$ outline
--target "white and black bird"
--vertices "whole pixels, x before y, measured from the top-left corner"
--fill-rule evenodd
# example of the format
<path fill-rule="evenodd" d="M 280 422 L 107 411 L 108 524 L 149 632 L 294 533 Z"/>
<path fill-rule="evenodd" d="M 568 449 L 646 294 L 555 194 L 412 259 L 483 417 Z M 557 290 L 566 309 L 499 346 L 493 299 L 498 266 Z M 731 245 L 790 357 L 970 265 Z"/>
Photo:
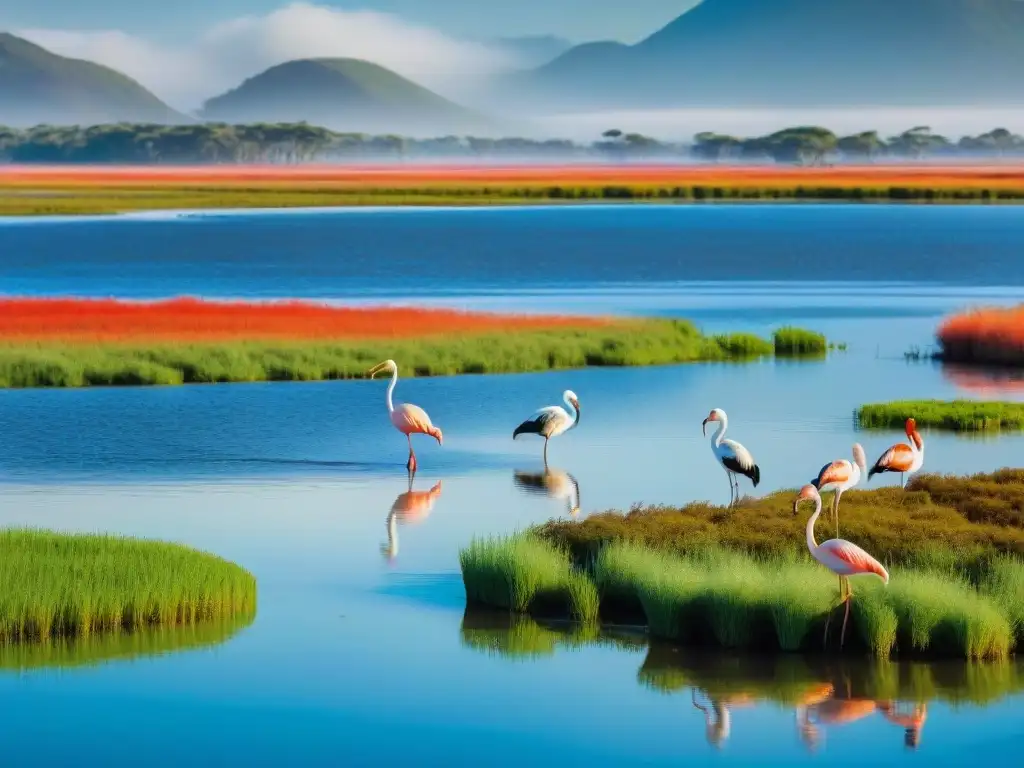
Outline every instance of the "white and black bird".
<path fill-rule="evenodd" d="M 706 433 L 706 426 L 708 422 L 718 422 L 719 425 L 711 440 L 711 447 L 716 458 L 726 471 L 730 486 L 730 506 L 738 498 L 739 490 L 737 475 L 743 475 L 749 478 L 755 487 L 760 483 L 760 470 L 750 452 L 741 444 L 733 440 L 723 438 L 728 427 L 728 418 L 725 412 L 721 409 L 716 408 L 711 411 L 709 416 L 702 422 L 702 432 Z"/>
<path fill-rule="evenodd" d="M 550 406 L 540 409 L 529 419 L 521 423 L 513 432 L 513 440 L 521 434 L 537 434 L 544 437 L 544 462 L 547 463 L 547 449 L 550 438 L 560 435 L 577 426 L 580 419 L 580 408 L 578 399 L 575 393 L 567 389 L 563 394 L 564 401 L 573 411 L 572 415 L 560 406 Z"/>

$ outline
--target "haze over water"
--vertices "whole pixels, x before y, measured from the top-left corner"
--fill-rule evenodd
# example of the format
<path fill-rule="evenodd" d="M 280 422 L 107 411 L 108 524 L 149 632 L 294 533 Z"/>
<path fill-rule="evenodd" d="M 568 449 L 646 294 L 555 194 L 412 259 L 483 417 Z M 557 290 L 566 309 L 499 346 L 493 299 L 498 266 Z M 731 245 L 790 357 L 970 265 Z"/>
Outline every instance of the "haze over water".
<path fill-rule="evenodd" d="M 522 477 L 542 472 L 539 441 L 510 440 L 516 423 L 571 388 L 581 397 L 581 427 L 551 443 L 549 464 L 577 481 L 582 515 L 636 503 L 726 502 L 728 490 L 699 426 L 712 406 L 728 410 L 731 434 L 750 448 L 763 469 L 757 495 L 805 483 L 827 459 L 846 457 L 858 439 L 872 460 L 900 435 L 855 431 L 851 412 L 861 402 L 966 395 L 939 367 L 904 361 L 908 347 L 929 345 L 941 315 L 968 304 L 1024 301 L 1024 210 L 1007 207 L 792 206 L 682 206 L 180 215 L 53 222 L 0 222 L 4 293 L 151 298 L 182 294 L 255 298 L 301 297 L 340 302 L 416 301 L 478 309 L 663 315 L 693 318 L 707 330 L 769 330 L 790 323 L 820 330 L 850 348 L 822 362 L 682 366 L 400 380 L 395 397 L 422 405 L 444 429 L 445 446 L 420 445 L 416 491 L 441 488 L 426 516 L 400 515 L 389 536 L 389 515 L 406 492 L 404 441 L 387 422 L 382 381 L 0 392 L 0 523 L 160 537 L 207 549 L 248 567 L 259 579 L 259 613 L 253 624 L 216 647 L 74 669 L 0 673 L 0 688 L 8 697 L 8 759 L 59 764 L 102 752 L 104 764 L 206 762 L 370 765 L 386 760 L 418 765 L 547 763 L 746 764 L 899 764 L 922 758 L 935 765 L 996 758 L 1024 738 L 1024 701 L 1012 695 L 972 708 L 932 699 L 916 753 L 904 748 L 904 733 L 876 711 L 844 726 L 823 726 L 814 751 L 801 736 L 794 708 L 760 702 L 733 708 L 728 736 L 715 747 L 688 685 L 664 691 L 666 679 L 751 675 L 749 662 L 707 659 L 678 650 L 552 644 L 552 652 L 515 660 L 480 648 L 476 617 L 466 616 L 456 553 L 475 536 L 506 533 L 567 513 L 567 500 L 529 491 Z M 992 471 L 1024 454 L 1020 436 L 973 441 L 925 432 L 930 472 Z M 811 682 L 844 677 L 863 692 L 880 673 L 858 664 L 824 670 L 812 664 L 798 673 Z M 953 673 L 922 667 L 904 674 L 933 677 L 947 693 L 967 669 Z"/>

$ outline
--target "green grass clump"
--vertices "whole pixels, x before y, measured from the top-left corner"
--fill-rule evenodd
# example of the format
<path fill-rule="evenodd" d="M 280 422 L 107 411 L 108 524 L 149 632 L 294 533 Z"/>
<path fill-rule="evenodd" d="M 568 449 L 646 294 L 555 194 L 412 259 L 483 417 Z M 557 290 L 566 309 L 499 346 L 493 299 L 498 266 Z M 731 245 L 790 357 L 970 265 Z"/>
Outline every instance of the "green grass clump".
<path fill-rule="evenodd" d="M 775 331 L 773 338 L 774 353 L 778 356 L 824 356 L 828 349 L 828 342 L 825 336 L 819 333 L 792 327 L 784 327 Z"/>
<path fill-rule="evenodd" d="M 913 417 L 919 427 L 960 432 L 976 432 L 1024 429 L 1024 403 L 959 400 L 949 401 L 922 400 L 918 401 L 899 401 L 861 406 L 855 414 L 859 426 L 866 429 L 903 429 L 907 419 Z"/>
<path fill-rule="evenodd" d="M 515 612 L 527 612 L 536 601 L 560 602 L 568 606 L 576 620 L 591 623 L 597 619 L 598 599 L 596 588 L 583 576 L 573 570 L 566 555 L 550 543 L 530 534 L 518 534 L 507 538 L 474 539 L 469 546 L 460 551 L 460 562 L 468 603 L 509 609 Z"/>
<path fill-rule="evenodd" d="M 771 342 L 753 334 L 747 333 L 734 333 L 730 334 L 721 334 L 713 336 L 711 341 L 721 349 L 723 359 L 744 359 L 770 356 L 773 352 L 773 347 Z"/>
<path fill-rule="evenodd" d="M 1006 469 L 994 473 L 967 477 L 914 475 L 905 490 L 890 486 L 869 490 L 853 490 L 843 494 L 840 516 L 843 537 L 855 542 L 884 563 L 920 567 L 935 565 L 936 557 L 974 573 L 999 553 L 1024 556 L 1024 470 Z M 538 535 L 570 551 L 576 562 L 586 562 L 608 544 L 622 540 L 683 555 L 717 547 L 771 557 L 802 556 L 806 551 L 804 530 L 810 511 L 807 507 L 795 516 L 792 505 L 796 490 L 776 492 L 762 498 L 743 498 L 731 509 L 699 501 L 681 507 L 659 506 L 636 506 L 627 513 L 607 512 L 572 521 L 554 520 L 535 528 Z M 824 499 L 826 509 L 832 499 Z"/>
<path fill-rule="evenodd" d="M 506 539 L 475 542 L 461 554 L 468 601 L 517 613 L 536 611 L 541 594 L 562 594 L 563 616 L 591 623 L 600 615 L 601 602 L 632 595 L 641 605 L 650 636 L 695 645 L 731 649 L 803 651 L 837 647 L 843 612 L 837 605 L 838 579 L 808 556 L 768 557 L 714 548 L 678 554 L 631 542 L 614 542 L 601 549 L 587 572 L 574 571 L 566 552 L 527 533 Z M 975 582 L 956 570 L 893 568 L 889 587 L 873 576 L 852 578 L 854 593 L 845 648 L 887 658 L 893 652 L 973 659 L 1006 659 L 1016 642 L 1020 619 L 1024 614 L 1024 560 L 1001 558 Z M 570 584 L 593 581 L 582 600 Z M 821 632 L 831 612 L 831 634 L 827 637 Z"/>
<path fill-rule="evenodd" d="M 443 336 L 391 340 L 322 342 L 252 341 L 194 344 L 183 343 L 125 344 L 13 343 L 0 344 L 0 388 L 138 385 L 170 385 L 188 383 L 327 380 L 365 378 L 370 368 L 384 358 L 399 360 L 403 376 L 439 376 L 465 374 L 517 373 L 601 366 L 614 367 L 664 365 L 706 361 L 744 360 L 753 356 L 771 354 L 771 343 L 754 336 L 706 338 L 692 323 L 684 320 L 644 319 L 611 323 L 602 327 Z"/>
<path fill-rule="evenodd" d="M 152 625 L 183 625 L 255 612 L 256 579 L 241 567 L 220 558 L 179 545 L 111 536 L 67 534 L 35 530 L 15 529 L 0 532 L 0 639 L 7 642 L 86 636 L 96 632 L 140 629 Z"/>

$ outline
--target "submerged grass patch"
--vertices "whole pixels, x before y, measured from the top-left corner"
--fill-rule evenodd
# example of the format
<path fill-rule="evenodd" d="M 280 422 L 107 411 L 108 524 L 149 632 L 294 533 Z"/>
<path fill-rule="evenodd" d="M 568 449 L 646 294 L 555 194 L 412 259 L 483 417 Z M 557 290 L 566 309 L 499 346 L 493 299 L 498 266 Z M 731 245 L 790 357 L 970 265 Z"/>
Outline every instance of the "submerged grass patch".
<path fill-rule="evenodd" d="M 617 321 L 595 326 L 511 330 L 503 332 L 446 334 L 390 338 L 326 340 L 231 340 L 199 343 L 129 340 L 119 344 L 108 341 L 94 343 L 0 338 L 0 387 L 72 387 L 114 385 L 167 385 L 187 383 L 350 379 L 367 377 L 369 368 L 384 358 L 398 360 L 403 377 L 496 373 L 514 373 L 601 366 L 640 366 L 748 359 L 754 342 L 737 343 L 732 337 L 705 337 L 692 323 L 682 320 L 645 319 Z M 771 344 L 761 339 L 758 354 L 771 354 Z"/>
<path fill-rule="evenodd" d="M 109 536 L 69 534 L 23 529 L 0 531 L 0 640 L 8 642 L 82 636 L 109 631 L 132 631 L 154 625 L 189 625 L 208 620 L 250 614 L 256 610 L 256 586 L 254 577 L 239 566 L 215 556 L 175 544 Z"/>
<path fill-rule="evenodd" d="M 461 554 L 468 602 L 525 613 L 551 608 L 550 600 L 542 607 L 542 595 L 560 595 L 564 616 L 591 623 L 599 616 L 604 601 L 614 602 L 632 594 L 640 603 L 651 636 L 695 645 L 732 649 L 808 651 L 837 647 L 843 610 L 836 608 L 838 582 L 833 574 L 807 557 L 759 556 L 713 548 L 681 555 L 622 540 L 604 546 L 588 570 L 574 570 L 567 554 L 528 532 L 506 539 L 475 542 Z M 1024 563 L 1015 557 L 997 560 L 975 583 L 959 572 L 895 568 L 888 588 L 872 577 L 855 577 L 850 626 L 847 631 L 846 648 L 887 658 L 892 652 L 982 659 L 1005 658 L 1014 646 L 1024 609 Z M 585 601 L 577 599 L 569 583 L 591 583 Z M 833 616 L 829 638 L 822 633 L 831 611 Z"/>
<path fill-rule="evenodd" d="M 827 353 L 828 343 L 826 337 L 822 334 L 794 327 L 783 327 L 774 332 L 773 339 L 774 352 L 778 356 L 823 356 Z"/>
<path fill-rule="evenodd" d="M 1024 403 L 962 400 L 947 401 L 929 400 L 917 400 L 863 405 L 855 413 L 859 426 L 868 429 L 903 429 L 907 418 L 914 417 L 919 427 L 961 432 L 1016 430 L 1024 429 Z"/>

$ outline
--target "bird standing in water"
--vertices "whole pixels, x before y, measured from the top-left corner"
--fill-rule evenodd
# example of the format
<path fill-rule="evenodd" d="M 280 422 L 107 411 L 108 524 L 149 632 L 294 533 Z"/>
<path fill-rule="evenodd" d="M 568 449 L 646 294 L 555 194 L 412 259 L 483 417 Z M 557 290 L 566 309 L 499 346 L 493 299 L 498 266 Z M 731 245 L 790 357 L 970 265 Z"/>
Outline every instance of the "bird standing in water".
<path fill-rule="evenodd" d="M 386 402 L 392 424 L 407 437 L 409 448 L 409 458 L 406 466 L 410 474 L 415 474 L 417 463 L 410 436 L 415 433 L 428 435 L 436 439 L 439 445 L 443 445 L 441 429 L 433 425 L 428 414 L 421 407 L 407 403 L 393 403 L 392 395 L 398 380 L 398 368 L 396 362 L 390 359 L 379 364 L 370 370 L 371 378 L 375 377 L 379 372 L 390 370 L 392 374 L 392 378 L 387 390 Z"/>
<path fill-rule="evenodd" d="M 923 440 L 917 430 L 915 418 L 908 418 L 905 424 L 905 432 L 911 444 L 899 443 L 891 446 L 876 462 L 867 475 L 869 480 L 876 474 L 888 472 L 899 472 L 901 476 L 901 486 L 904 486 L 904 475 L 918 471 L 923 464 L 924 456 L 924 447 Z"/>
<path fill-rule="evenodd" d="M 716 408 L 711 411 L 709 416 L 702 422 L 702 431 L 706 436 L 706 425 L 710 422 L 718 422 L 719 425 L 711 440 L 711 447 L 716 458 L 725 470 L 730 484 L 730 507 L 739 496 L 739 488 L 737 474 L 741 474 L 749 478 L 755 487 L 760 483 L 760 470 L 749 451 L 741 444 L 733 440 L 723 438 L 728 427 L 728 418 L 725 412 L 721 409 Z"/>
<path fill-rule="evenodd" d="M 564 401 L 573 411 L 573 416 L 560 406 L 550 406 L 540 409 L 529 419 L 521 423 L 513 432 L 513 440 L 521 434 L 537 434 L 544 437 L 544 463 L 547 464 L 547 449 L 550 438 L 558 436 L 577 426 L 580 419 L 580 406 L 576 394 L 570 390 L 566 390 L 563 394 Z"/>
<path fill-rule="evenodd" d="M 857 485 L 860 481 L 863 473 L 866 469 L 866 458 L 863 448 L 858 442 L 853 445 L 853 461 L 844 459 L 831 462 L 823 467 L 816 478 L 811 484 L 817 488 L 820 494 L 829 491 L 834 491 L 832 507 L 833 518 L 836 526 L 836 536 L 839 536 L 838 510 L 842 493 Z"/>
<path fill-rule="evenodd" d="M 814 527 L 822 509 L 822 501 L 818 491 L 813 485 L 807 484 L 800 492 L 793 506 L 794 515 L 797 513 L 800 501 L 811 500 L 815 503 L 815 509 L 806 526 L 806 543 L 813 558 L 839 576 L 840 589 L 839 603 L 845 603 L 845 614 L 841 633 L 840 648 L 843 644 L 850 610 L 852 590 L 849 584 L 849 576 L 874 573 L 883 579 L 883 583 L 888 584 L 889 575 L 885 568 L 873 557 L 860 547 L 848 541 L 840 539 L 830 539 L 818 545 L 815 539 Z M 831 609 L 825 625 L 825 637 L 826 641 L 831 613 Z"/>

